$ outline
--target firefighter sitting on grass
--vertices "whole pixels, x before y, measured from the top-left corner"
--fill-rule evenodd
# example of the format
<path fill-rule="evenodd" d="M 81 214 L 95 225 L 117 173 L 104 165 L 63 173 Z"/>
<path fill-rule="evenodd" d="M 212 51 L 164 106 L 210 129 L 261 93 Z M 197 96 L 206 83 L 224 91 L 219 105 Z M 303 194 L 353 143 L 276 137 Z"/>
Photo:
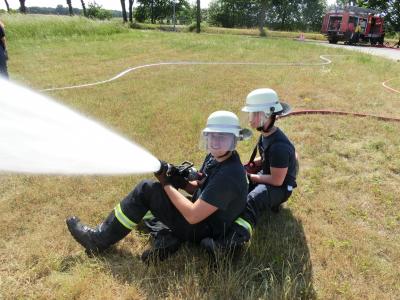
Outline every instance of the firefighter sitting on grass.
<path fill-rule="evenodd" d="M 266 211 L 278 212 L 282 203 L 288 200 L 296 186 L 296 178 L 298 170 L 295 148 L 285 134 L 275 124 L 277 116 L 285 114 L 289 112 L 290 108 L 287 104 L 280 102 L 276 92 L 268 88 L 253 90 L 247 97 L 246 104 L 241 110 L 248 113 L 248 119 L 251 127 L 261 132 L 258 142 L 249 163 L 245 166 L 248 173 L 248 177 L 250 182 L 246 208 L 244 212 L 228 233 L 225 239 L 217 240 L 209 238 L 204 240 L 202 245 L 212 254 L 221 249 L 239 250 L 250 238 L 252 231 L 262 215 Z M 255 158 L 257 149 L 261 157 Z"/>
<path fill-rule="evenodd" d="M 142 259 L 148 261 L 149 257 L 163 259 L 178 249 L 181 242 L 185 241 L 198 242 L 207 237 L 220 240 L 225 236 L 226 232 L 243 211 L 245 207 L 248 188 L 245 171 L 235 148 L 238 140 L 242 140 L 242 131 L 239 124 L 239 120 L 235 114 L 227 111 L 217 111 L 210 115 L 201 136 L 203 147 L 208 152 L 200 171 L 204 175 L 201 180 L 188 182 L 181 177 L 168 176 L 166 172 L 166 162 L 161 162 L 161 170 L 154 174 L 159 181 L 145 180 L 141 182 L 116 206 L 102 223 L 94 229 L 80 222 L 78 217 L 69 217 L 66 221 L 69 230 L 75 240 L 85 248 L 88 253 L 95 253 L 103 251 L 123 238 L 130 233 L 149 211 L 159 220 L 169 228 L 168 239 L 164 238 L 152 249 L 142 255 Z M 177 188 L 181 188 L 193 195 L 191 201 L 179 192 Z"/>

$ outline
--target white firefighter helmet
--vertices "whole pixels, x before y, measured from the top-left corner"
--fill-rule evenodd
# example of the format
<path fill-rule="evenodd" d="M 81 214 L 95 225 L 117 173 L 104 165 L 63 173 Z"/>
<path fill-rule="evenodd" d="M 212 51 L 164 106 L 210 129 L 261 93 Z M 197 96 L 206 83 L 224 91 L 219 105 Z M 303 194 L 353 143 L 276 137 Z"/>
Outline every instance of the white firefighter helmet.
<path fill-rule="evenodd" d="M 264 112 L 266 117 L 268 117 L 274 114 L 277 115 L 287 114 L 290 110 L 290 106 L 287 104 L 279 101 L 279 97 L 275 91 L 269 88 L 260 88 L 262 89 L 257 89 L 249 93 L 246 99 L 246 104 L 241 111 L 250 113 L 255 112 Z"/>
<path fill-rule="evenodd" d="M 214 150 L 219 149 L 217 150 L 231 151 L 235 149 L 237 141 L 246 139 L 251 136 L 251 132 L 246 129 L 242 129 L 239 122 L 239 118 L 234 113 L 227 111 L 216 111 L 211 114 L 208 118 L 206 126 L 202 131 L 200 142 L 200 148 L 204 149 L 208 151 Z"/>
<path fill-rule="evenodd" d="M 203 133 L 206 132 L 232 133 L 237 137 L 239 137 L 241 128 L 240 126 L 238 117 L 234 113 L 227 111 L 216 111 L 211 114 L 208 118 L 206 128 L 203 129 Z"/>

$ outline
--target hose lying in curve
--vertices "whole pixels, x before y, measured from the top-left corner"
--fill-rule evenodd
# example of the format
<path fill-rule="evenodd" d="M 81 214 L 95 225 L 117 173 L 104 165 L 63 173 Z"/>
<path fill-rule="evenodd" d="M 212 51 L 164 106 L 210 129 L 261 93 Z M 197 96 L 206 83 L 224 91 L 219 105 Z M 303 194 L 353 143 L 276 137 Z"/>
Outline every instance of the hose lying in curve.
<path fill-rule="evenodd" d="M 135 71 L 141 69 L 161 66 L 176 65 L 216 65 L 251 66 L 285 66 L 292 67 L 321 66 L 328 65 L 333 62 L 326 57 L 329 56 L 343 56 L 341 55 L 320 55 L 320 59 L 324 62 L 316 63 L 295 62 L 291 63 L 274 63 L 238 62 L 194 62 L 196 61 L 188 62 L 165 62 L 150 64 L 143 65 L 129 68 L 123 71 L 111 78 L 104 80 L 91 83 L 70 86 L 42 89 L 41 92 L 81 88 L 104 84 L 118 79 L 124 76 L 130 72 Z"/>
<path fill-rule="evenodd" d="M 387 83 L 394 80 L 398 78 L 398 77 L 394 78 L 388 80 L 384 82 L 382 82 L 382 86 L 387 89 L 391 91 L 396 93 L 400 93 L 400 91 L 393 88 L 387 85 Z"/>
<path fill-rule="evenodd" d="M 296 67 L 313 66 L 322 66 L 332 64 L 331 60 L 326 57 L 331 56 L 344 56 L 342 55 L 320 55 L 319 58 L 324 62 L 316 63 L 306 63 L 302 62 L 286 63 L 257 63 L 251 62 L 247 63 L 243 62 L 166 62 L 143 65 L 126 69 L 110 79 L 84 84 L 71 86 L 51 88 L 40 90 L 43 91 L 52 91 L 70 89 L 81 88 L 104 84 L 118 79 L 124 76 L 128 73 L 134 71 L 145 68 L 170 65 L 237 65 L 260 66 L 292 66 Z M 282 118 L 291 116 L 313 114 L 321 114 L 325 115 L 329 114 L 342 115 L 348 115 L 360 117 L 371 117 L 379 120 L 388 121 L 400 122 L 400 118 L 386 117 L 361 113 L 357 113 L 331 110 L 297 110 L 280 117 Z M 382 83 L 384 87 L 396 93 L 400 93 L 400 91 L 394 89 L 386 85 L 389 82 L 395 79 L 395 77 Z"/>

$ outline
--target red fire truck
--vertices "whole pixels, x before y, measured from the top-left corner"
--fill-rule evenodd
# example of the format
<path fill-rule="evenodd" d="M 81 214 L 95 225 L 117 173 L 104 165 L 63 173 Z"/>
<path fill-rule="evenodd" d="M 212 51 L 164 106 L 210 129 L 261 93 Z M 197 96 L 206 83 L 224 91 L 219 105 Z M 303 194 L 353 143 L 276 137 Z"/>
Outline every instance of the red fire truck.
<path fill-rule="evenodd" d="M 371 43 L 369 44 L 374 45 L 378 44 L 383 45 L 385 33 L 384 28 L 384 22 L 383 17 L 374 10 L 352 6 L 348 6 L 344 8 L 336 8 L 327 12 L 323 19 L 323 23 L 321 33 L 325 35 L 330 43 L 336 44 L 338 41 L 342 41 L 346 44 Z"/>

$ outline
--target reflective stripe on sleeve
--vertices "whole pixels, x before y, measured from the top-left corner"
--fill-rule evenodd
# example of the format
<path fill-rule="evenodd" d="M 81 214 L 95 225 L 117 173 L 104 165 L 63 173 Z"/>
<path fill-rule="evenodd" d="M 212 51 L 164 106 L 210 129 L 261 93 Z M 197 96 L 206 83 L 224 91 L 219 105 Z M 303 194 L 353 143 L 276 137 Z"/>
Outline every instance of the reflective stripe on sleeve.
<path fill-rule="evenodd" d="M 252 234 L 252 227 L 249 222 L 248 222 L 242 218 L 240 216 L 237 220 L 236 218 L 235 224 L 236 223 L 241 226 L 245 228 L 250 234 L 251 236 Z"/>
<path fill-rule="evenodd" d="M 147 212 L 143 218 L 143 220 L 148 220 L 154 218 L 154 216 L 150 210 L 148 211 Z"/>
<path fill-rule="evenodd" d="M 116 217 L 121 224 L 128 229 L 131 230 L 135 227 L 136 223 L 132 222 L 122 211 L 120 204 L 120 202 L 114 209 Z"/>

